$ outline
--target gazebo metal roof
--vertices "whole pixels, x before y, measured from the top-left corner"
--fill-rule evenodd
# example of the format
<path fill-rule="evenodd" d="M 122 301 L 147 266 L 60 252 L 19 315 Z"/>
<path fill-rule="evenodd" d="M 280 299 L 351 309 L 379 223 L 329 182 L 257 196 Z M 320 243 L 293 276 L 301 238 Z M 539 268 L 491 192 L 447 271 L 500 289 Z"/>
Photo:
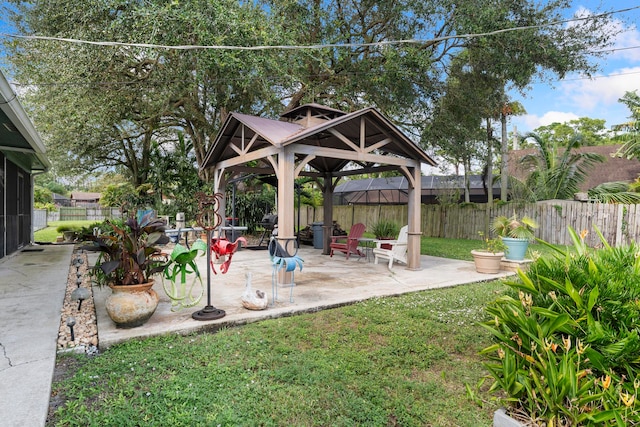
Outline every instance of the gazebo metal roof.
<path fill-rule="evenodd" d="M 364 154 L 368 153 L 390 157 L 384 160 L 397 167 L 401 162 L 392 160 L 394 156 L 412 159 L 434 166 L 436 162 L 380 113 L 373 108 L 367 108 L 348 114 L 314 104 L 300 107 L 287 113 L 282 117 L 291 117 L 301 120 L 303 111 L 313 111 L 314 125 L 307 127 L 299 123 L 270 119 L 233 112 L 228 116 L 205 159 L 203 168 L 211 167 L 218 163 L 232 163 L 226 161 L 238 158 L 240 152 L 250 153 L 262 150 L 267 154 L 269 147 L 281 147 L 296 143 L 307 147 L 301 150 L 296 150 L 296 161 L 300 161 L 308 155 L 317 153 L 317 148 L 322 148 L 324 155 L 315 157 L 308 162 L 309 166 L 322 175 L 327 172 L 332 172 L 334 176 L 339 176 L 341 171 L 351 163 L 350 171 L 359 167 L 368 169 L 359 173 L 366 173 L 377 166 L 380 159 L 365 155 L 345 155 L 353 150 L 354 141 L 360 141 L 360 148 Z"/>

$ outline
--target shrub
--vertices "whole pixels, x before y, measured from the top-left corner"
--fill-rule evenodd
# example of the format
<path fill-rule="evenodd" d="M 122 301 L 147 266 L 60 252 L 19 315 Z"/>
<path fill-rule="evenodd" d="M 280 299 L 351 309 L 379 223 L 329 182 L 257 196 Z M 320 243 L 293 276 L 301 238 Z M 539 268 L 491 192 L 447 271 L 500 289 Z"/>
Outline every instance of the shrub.
<path fill-rule="evenodd" d="M 57 226 L 56 230 L 58 233 L 62 233 L 66 231 L 71 231 L 76 232 L 80 231 L 81 227 L 76 225 L 70 224 L 64 224 Z"/>
<path fill-rule="evenodd" d="M 381 220 L 374 224 L 372 228 L 372 232 L 376 237 L 378 239 L 395 239 L 399 232 L 399 226 L 395 222 L 387 220 Z"/>
<path fill-rule="evenodd" d="M 557 249 L 557 256 L 535 260 L 528 273 L 518 272 L 518 279 L 505 282 L 514 292 L 510 295 L 500 297 L 486 308 L 494 320 L 483 324 L 495 337 L 496 343 L 482 351 L 492 360 L 486 364 L 493 381 L 492 390 L 506 392 L 505 403 L 516 412 L 523 413 L 536 422 L 549 425 L 604 424 L 628 425 L 640 422 L 640 415 L 637 396 L 640 385 L 640 341 L 638 334 L 640 323 L 640 247 L 634 246 L 611 248 L 600 234 L 604 249 L 589 250 L 584 243 L 585 231 L 579 236 L 570 228 L 577 255 Z"/>

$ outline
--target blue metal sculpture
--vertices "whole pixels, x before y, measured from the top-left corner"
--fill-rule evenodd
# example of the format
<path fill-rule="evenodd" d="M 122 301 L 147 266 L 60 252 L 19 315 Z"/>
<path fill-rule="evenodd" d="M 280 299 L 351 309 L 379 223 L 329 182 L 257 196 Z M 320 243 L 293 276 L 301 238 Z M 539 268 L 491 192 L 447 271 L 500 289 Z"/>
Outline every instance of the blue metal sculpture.
<path fill-rule="evenodd" d="M 293 289 L 295 286 L 294 273 L 297 266 L 302 271 L 304 260 L 297 256 L 298 247 L 296 238 L 288 239 L 284 239 L 284 248 L 276 238 L 272 237 L 269 244 L 268 249 L 269 255 L 273 266 L 272 281 L 273 305 L 278 298 L 278 286 L 290 288 L 290 302 L 293 302 Z M 278 275 L 282 272 L 291 273 L 291 283 L 283 284 L 278 284 Z M 292 246 L 290 251 L 290 246 Z"/>

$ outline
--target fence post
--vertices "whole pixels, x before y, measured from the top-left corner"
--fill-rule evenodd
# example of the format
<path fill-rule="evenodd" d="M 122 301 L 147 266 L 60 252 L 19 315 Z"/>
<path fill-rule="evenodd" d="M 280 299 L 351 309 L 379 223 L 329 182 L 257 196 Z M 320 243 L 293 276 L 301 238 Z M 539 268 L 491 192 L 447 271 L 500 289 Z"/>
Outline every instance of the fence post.
<path fill-rule="evenodd" d="M 624 222 L 623 209 L 624 205 L 618 204 L 617 207 L 617 212 L 615 226 L 615 246 L 618 247 L 622 246 L 623 234 L 623 226 Z"/>

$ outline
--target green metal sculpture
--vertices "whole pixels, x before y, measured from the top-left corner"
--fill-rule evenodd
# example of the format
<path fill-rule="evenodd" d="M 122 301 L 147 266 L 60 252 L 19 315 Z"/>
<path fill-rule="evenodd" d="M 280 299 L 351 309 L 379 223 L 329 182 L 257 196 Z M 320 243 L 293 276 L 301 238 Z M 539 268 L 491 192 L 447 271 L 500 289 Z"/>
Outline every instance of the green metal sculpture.
<path fill-rule="evenodd" d="M 203 241 L 199 239 L 192 244 L 190 249 L 177 243 L 171 254 L 171 262 L 164 271 L 163 280 L 163 287 L 167 295 L 172 301 L 171 311 L 178 311 L 184 308 L 192 307 L 198 304 L 204 294 L 204 288 L 202 284 L 202 280 L 195 259 L 201 251 L 201 256 L 207 253 L 207 244 Z M 199 282 L 199 292 L 195 285 Z"/>

